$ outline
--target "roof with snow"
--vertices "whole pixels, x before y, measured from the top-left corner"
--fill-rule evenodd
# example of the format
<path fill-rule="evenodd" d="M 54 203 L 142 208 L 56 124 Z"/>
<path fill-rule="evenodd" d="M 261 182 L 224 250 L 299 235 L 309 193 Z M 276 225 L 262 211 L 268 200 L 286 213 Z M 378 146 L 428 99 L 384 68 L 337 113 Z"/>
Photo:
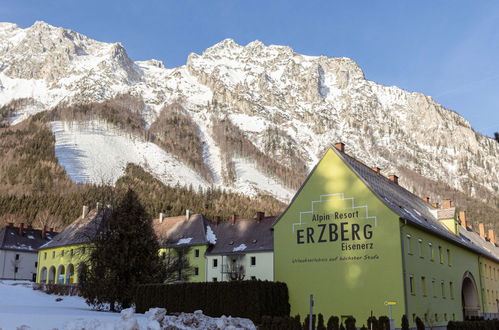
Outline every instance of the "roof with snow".
<path fill-rule="evenodd" d="M 203 214 L 191 214 L 188 220 L 186 216 L 168 217 L 164 218 L 161 223 L 158 218 L 153 221 L 153 227 L 160 244 L 161 248 L 175 248 L 200 245 L 207 245 L 215 241 L 212 235 L 213 231 L 211 229 L 209 220 Z"/>
<path fill-rule="evenodd" d="M 68 226 L 60 233 L 54 237 L 51 241 L 40 247 L 40 249 L 45 249 L 65 246 L 90 243 L 94 241 L 102 227 L 104 218 L 111 216 L 111 209 L 104 207 L 98 211 L 95 209 L 91 210 L 85 217 L 80 217 Z"/>
<path fill-rule="evenodd" d="M 455 218 L 455 208 L 453 207 L 446 209 L 438 209 L 427 203 L 417 196 L 401 186 L 380 174 L 361 162 L 345 153 L 333 148 L 333 150 L 344 162 L 370 189 L 382 202 L 394 212 L 400 216 L 400 218 L 421 229 L 436 235 L 444 239 L 492 259 L 499 261 L 499 254 L 496 249 L 486 249 L 482 243 L 486 241 L 479 237 L 480 241 L 471 238 L 467 231 L 460 231 L 458 236 L 449 231 L 438 219 L 451 219 Z M 315 167 L 310 173 L 308 178 L 304 182 L 293 199 L 294 200 L 315 170 Z M 274 223 L 280 220 L 278 217 Z M 286 209 L 281 215 L 286 212 Z"/>
<path fill-rule="evenodd" d="M 485 249 L 481 245 L 474 243 L 462 234 L 456 236 L 451 232 L 442 224 L 437 220 L 442 219 L 453 219 L 455 216 L 455 208 L 445 209 L 437 209 L 424 201 L 398 184 L 393 182 L 382 175 L 378 174 L 369 167 L 352 157 L 343 152 L 333 149 L 339 156 L 379 198 L 380 200 L 403 219 L 415 226 L 439 236 L 447 240 L 499 261 L 499 254 L 494 254 Z"/>
<path fill-rule="evenodd" d="M 207 254 L 243 254 L 249 252 L 256 252 L 273 251 L 274 246 L 273 242 L 272 225 L 276 218 L 275 216 L 263 217 L 260 221 L 254 218 L 250 219 L 239 219 L 221 222 L 213 226 L 214 233 L 217 238 L 217 243 L 208 250 Z"/>
<path fill-rule="evenodd" d="M 10 226 L 6 226 L 0 230 L 0 249 L 5 250 L 11 250 L 27 252 L 35 252 L 43 245 L 50 241 L 53 237 L 57 235 L 57 232 L 46 232 L 45 240 L 42 237 L 42 230 L 38 229 L 34 229 L 26 228 L 23 229 L 23 234 L 20 233 L 19 227 Z"/>

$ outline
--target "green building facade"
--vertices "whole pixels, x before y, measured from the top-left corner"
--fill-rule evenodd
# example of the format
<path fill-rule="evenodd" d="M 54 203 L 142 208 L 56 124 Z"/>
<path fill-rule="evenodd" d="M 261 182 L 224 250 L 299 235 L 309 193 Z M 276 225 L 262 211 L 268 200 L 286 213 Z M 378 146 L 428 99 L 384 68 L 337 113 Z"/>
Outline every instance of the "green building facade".
<path fill-rule="evenodd" d="M 308 315 L 310 294 L 314 295 L 314 313 L 322 313 L 326 318 L 333 314 L 343 320 L 350 316 L 356 317 L 358 326 L 364 325 L 370 315 L 389 315 L 389 305 L 397 328 L 401 327 L 401 319 L 404 314 L 408 317 L 411 327 L 415 327 L 415 317 L 421 318 L 427 326 L 445 326 L 449 320 L 461 320 L 466 316 L 481 315 L 484 311 L 482 304 L 479 261 L 484 256 L 497 263 L 495 252 L 484 248 L 483 244 L 473 244 L 469 236 L 474 234 L 465 226 L 460 226 L 456 211 L 450 204 L 441 209 L 436 208 L 398 185 L 398 178 L 393 175 L 387 178 L 382 176 L 378 168 L 370 168 L 344 153 L 344 145 L 338 144 L 336 150 L 329 149 L 312 171 L 287 208 L 274 223 L 274 268 L 275 280 L 287 283 L 290 297 L 291 314 Z"/>

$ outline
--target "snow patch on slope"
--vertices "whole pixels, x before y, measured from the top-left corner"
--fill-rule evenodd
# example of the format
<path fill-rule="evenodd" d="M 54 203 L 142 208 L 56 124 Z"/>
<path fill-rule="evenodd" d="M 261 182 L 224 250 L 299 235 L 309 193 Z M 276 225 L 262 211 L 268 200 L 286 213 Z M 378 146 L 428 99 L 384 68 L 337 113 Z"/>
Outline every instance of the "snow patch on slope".
<path fill-rule="evenodd" d="M 133 136 L 120 130 L 113 126 L 99 121 L 93 121 L 80 123 L 55 121 L 50 124 L 56 140 L 55 151 L 59 161 L 74 182 L 85 182 L 114 184 L 118 178 L 122 176 L 127 163 L 132 163 L 142 166 L 156 177 L 166 184 L 174 185 L 176 184 L 208 187 L 206 181 L 199 175 L 156 145 Z"/>
<path fill-rule="evenodd" d="M 293 196 L 293 192 L 279 183 L 278 181 L 264 174 L 259 170 L 257 168 L 255 164 L 244 158 L 232 158 L 235 166 L 237 178 L 235 185 L 236 190 L 248 196 L 256 196 L 259 192 L 269 194 L 284 202 L 289 202 Z"/>

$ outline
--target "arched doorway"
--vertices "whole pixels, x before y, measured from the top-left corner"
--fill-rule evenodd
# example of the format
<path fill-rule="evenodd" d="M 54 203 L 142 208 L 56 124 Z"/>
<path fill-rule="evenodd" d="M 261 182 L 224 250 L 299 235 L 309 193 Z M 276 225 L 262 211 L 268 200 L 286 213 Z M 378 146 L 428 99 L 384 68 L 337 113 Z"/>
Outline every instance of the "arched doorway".
<path fill-rule="evenodd" d="M 41 269 L 40 276 L 40 283 L 45 284 L 47 281 L 47 271 L 46 267 L 44 267 Z"/>
<path fill-rule="evenodd" d="M 74 267 L 71 263 L 70 265 L 68 265 L 66 277 L 66 284 L 74 283 Z"/>
<path fill-rule="evenodd" d="M 55 275 L 56 275 L 55 273 L 56 271 L 54 266 L 51 266 L 49 271 L 49 275 L 48 282 L 50 284 L 54 284 L 55 282 Z"/>
<path fill-rule="evenodd" d="M 57 282 L 59 284 L 64 284 L 65 276 L 65 269 L 64 265 L 60 265 L 58 269 L 57 275 L 58 273 Z"/>
<path fill-rule="evenodd" d="M 480 316 L 480 306 L 479 302 L 477 289 L 475 281 L 473 276 L 469 271 L 464 274 L 462 285 L 462 297 L 463 317 L 464 319 L 468 318 L 472 316 Z"/>

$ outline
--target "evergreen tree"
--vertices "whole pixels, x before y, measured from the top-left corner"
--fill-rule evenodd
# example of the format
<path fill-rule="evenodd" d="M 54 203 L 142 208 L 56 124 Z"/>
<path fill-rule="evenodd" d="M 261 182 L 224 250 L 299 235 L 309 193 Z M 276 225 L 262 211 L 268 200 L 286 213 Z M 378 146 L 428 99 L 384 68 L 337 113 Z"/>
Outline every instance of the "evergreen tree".
<path fill-rule="evenodd" d="M 158 254 L 159 246 L 151 225 L 151 219 L 137 199 L 135 192 L 129 189 L 125 192 L 120 192 L 112 209 L 103 209 L 104 215 L 89 261 L 89 267 L 84 275 L 85 281 L 81 286 L 81 292 L 87 303 L 98 309 L 103 309 L 108 303 L 110 311 L 115 311 L 129 307 L 133 302 L 133 295 L 136 284 L 157 283 L 164 281 L 164 266 Z"/>
<path fill-rule="evenodd" d="M 494 138 L 498 143 L 499 141 L 499 132 L 495 132 L 494 134 Z"/>
<path fill-rule="evenodd" d="M 401 324 L 402 330 L 409 330 L 409 322 L 407 316 L 404 314 L 402 317 Z"/>

